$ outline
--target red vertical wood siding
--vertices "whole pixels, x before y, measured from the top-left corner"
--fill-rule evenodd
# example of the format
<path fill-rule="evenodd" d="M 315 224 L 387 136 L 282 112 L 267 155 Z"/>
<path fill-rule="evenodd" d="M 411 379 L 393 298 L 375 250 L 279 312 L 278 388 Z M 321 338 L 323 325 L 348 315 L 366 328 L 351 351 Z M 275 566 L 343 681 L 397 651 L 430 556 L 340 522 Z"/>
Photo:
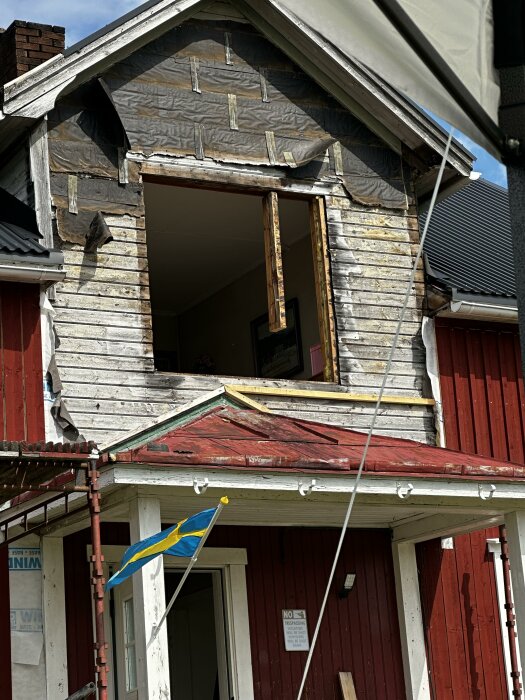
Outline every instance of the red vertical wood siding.
<path fill-rule="evenodd" d="M 488 554 L 486 540 L 497 535 L 497 529 L 489 529 L 454 538 L 454 550 L 441 550 L 441 541 L 437 539 L 422 543 L 417 546 L 418 564 L 420 575 L 421 598 L 432 688 L 432 697 L 438 700 L 445 698 L 453 700 L 473 699 L 478 700 L 504 700 L 508 698 L 497 597 L 492 556 Z"/>
<path fill-rule="evenodd" d="M 525 451 L 525 404 L 518 331 L 518 326 L 501 324 L 486 324 L 444 319 L 436 319 L 436 331 L 447 447 L 499 459 L 524 463 Z"/>
<path fill-rule="evenodd" d="M 45 439 L 43 396 L 42 350 L 41 341 L 39 295 L 40 293 L 38 285 L 0 282 L 0 440 L 18 440 L 37 441 Z"/>
<path fill-rule="evenodd" d="M 497 527 L 454 538 L 454 550 L 441 550 L 440 540 L 434 540 L 417 545 L 422 602 L 431 677 L 434 698 L 496 700 L 508 698 L 493 560 L 487 552 L 486 539 L 498 537 Z M 447 447 L 498 459 L 523 462 L 525 451 L 525 402 L 517 326 L 450 319 L 436 319 L 436 332 Z"/>
<path fill-rule="evenodd" d="M 389 530 L 357 530 L 348 532 L 313 661 L 304 697 L 310 700 L 340 700 L 338 671 L 352 671 L 359 700 L 403 700 L 405 695 Z M 312 635 L 337 541 L 338 533 L 329 529 L 250 527 L 216 527 L 210 536 L 209 547 L 245 547 L 248 553 L 247 582 L 255 700 L 295 700 L 307 652 L 285 652 L 281 610 L 289 608 L 306 609 L 310 636 Z M 67 600 L 68 663 L 70 692 L 93 678 L 93 656 L 91 650 L 92 626 L 89 585 L 85 551 L 90 536 L 88 531 L 67 537 L 64 542 Z M 357 573 L 355 586 L 346 599 L 340 599 L 338 594 L 347 572 Z M 102 543 L 117 543 L 115 537 L 118 533 L 122 544 L 128 543 L 122 532 L 116 533 L 112 524 L 107 524 Z"/>

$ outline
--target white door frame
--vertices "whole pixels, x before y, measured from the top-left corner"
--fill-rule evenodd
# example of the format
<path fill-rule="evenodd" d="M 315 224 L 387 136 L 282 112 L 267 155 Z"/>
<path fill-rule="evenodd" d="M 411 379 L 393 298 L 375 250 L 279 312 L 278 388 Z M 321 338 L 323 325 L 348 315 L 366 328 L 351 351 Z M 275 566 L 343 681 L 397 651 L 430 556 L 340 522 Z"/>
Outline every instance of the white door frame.
<path fill-rule="evenodd" d="M 235 700 L 253 700 L 254 696 L 249 625 L 249 619 L 246 581 L 247 551 L 243 548 L 222 548 L 204 547 L 193 569 L 214 569 L 222 571 L 228 652 L 231 668 L 232 695 Z M 126 549 L 124 546 L 109 545 L 103 547 L 105 564 L 117 568 Z M 188 563 L 188 559 L 170 556 L 163 557 L 165 570 L 185 569 Z M 106 625 L 107 641 L 111 649 L 112 642 L 110 626 Z M 106 596 L 106 610 L 109 610 L 109 596 Z M 87 546 L 88 559 L 91 554 L 91 546 Z M 140 620 L 135 620 L 136 625 L 142 624 Z"/>
<path fill-rule="evenodd" d="M 128 579 L 114 589 L 114 617 L 115 629 L 122 633 L 125 627 L 124 612 L 124 603 L 131 599 L 133 606 L 133 588 L 131 579 Z M 118 697 L 124 700 L 138 700 L 138 684 L 130 691 L 126 690 L 127 679 L 126 658 L 126 654 L 125 643 L 121 648 L 117 647 L 117 653 L 114 662 L 117 669 L 118 685 Z M 135 647 L 134 652 L 135 673 L 137 678 L 137 654 Z"/>

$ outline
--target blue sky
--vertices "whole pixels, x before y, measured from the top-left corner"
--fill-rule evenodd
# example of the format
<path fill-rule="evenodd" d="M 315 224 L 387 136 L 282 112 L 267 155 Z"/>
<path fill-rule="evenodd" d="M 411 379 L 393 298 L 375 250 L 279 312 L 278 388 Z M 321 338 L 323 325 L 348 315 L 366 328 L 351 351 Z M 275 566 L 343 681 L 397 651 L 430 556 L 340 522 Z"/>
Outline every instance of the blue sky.
<path fill-rule="evenodd" d="M 507 176 L 505 166 L 497 160 L 490 154 L 478 145 L 471 139 L 454 129 L 454 137 L 464 145 L 476 158 L 474 165 L 474 170 L 481 173 L 482 177 L 503 187 L 507 188 Z M 450 127 L 444 120 L 432 115 L 435 120 L 448 131 Z"/>
<path fill-rule="evenodd" d="M 86 2 L 82 0 L 0 0 L 0 27 L 6 27 L 15 19 L 19 19 L 57 25 L 66 26 L 66 39 L 68 46 L 72 44 L 137 6 L 141 4 L 141 0 L 113 0 Z M 506 172 L 504 166 L 466 136 L 455 132 L 456 137 L 477 159 L 474 166 L 475 170 L 482 172 L 482 177 L 502 186 L 506 187 Z"/>

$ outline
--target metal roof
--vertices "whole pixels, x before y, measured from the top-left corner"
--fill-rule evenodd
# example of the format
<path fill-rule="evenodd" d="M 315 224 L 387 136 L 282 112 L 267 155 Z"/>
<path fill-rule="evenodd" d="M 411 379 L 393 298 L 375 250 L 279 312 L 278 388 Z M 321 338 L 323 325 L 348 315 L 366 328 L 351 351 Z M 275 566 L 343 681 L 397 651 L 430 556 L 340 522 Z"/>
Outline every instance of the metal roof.
<path fill-rule="evenodd" d="M 508 196 L 507 190 L 483 180 L 477 180 L 437 204 L 433 213 L 425 244 L 428 274 L 448 288 L 478 295 L 487 295 L 512 299 L 516 297 L 514 266 Z M 422 227 L 426 218 L 426 213 L 421 216 Z"/>
<path fill-rule="evenodd" d="M 193 465 L 206 468 L 280 472 L 325 473 L 356 473 L 366 440 L 366 434 L 340 427 L 251 410 L 238 408 L 231 404 L 221 403 L 191 417 L 186 423 L 164 427 L 166 431 L 154 437 L 150 436 L 144 444 L 101 456 L 105 462 L 145 464 L 156 468 Z M 525 466 L 426 445 L 413 441 L 376 435 L 371 440 L 364 472 L 379 475 L 440 476 L 444 478 L 493 478 L 513 479 L 525 477 Z"/>
<path fill-rule="evenodd" d="M 50 251 L 40 244 L 41 237 L 37 224 L 35 211 L 0 187 L 0 254 L 6 254 L 12 256 L 34 256 L 46 258 L 50 258 Z"/>

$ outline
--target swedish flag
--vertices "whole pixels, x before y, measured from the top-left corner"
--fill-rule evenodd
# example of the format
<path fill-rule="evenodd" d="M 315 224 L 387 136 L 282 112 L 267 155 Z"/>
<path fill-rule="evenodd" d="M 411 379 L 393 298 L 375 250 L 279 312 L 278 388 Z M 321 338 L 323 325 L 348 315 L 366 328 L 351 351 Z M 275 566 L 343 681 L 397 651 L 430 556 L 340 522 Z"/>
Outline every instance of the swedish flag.
<path fill-rule="evenodd" d="M 119 570 L 110 578 L 105 587 L 106 591 L 121 583 L 147 563 L 161 554 L 166 554 L 181 557 L 193 557 L 209 530 L 214 517 L 222 507 L 228 503 L 228 498 L 222 497 L 220 505 L 215 508 L 204 510 L 184 520 L 169 528 L 130 546 L 126 551 L 121 562 Z"/>

